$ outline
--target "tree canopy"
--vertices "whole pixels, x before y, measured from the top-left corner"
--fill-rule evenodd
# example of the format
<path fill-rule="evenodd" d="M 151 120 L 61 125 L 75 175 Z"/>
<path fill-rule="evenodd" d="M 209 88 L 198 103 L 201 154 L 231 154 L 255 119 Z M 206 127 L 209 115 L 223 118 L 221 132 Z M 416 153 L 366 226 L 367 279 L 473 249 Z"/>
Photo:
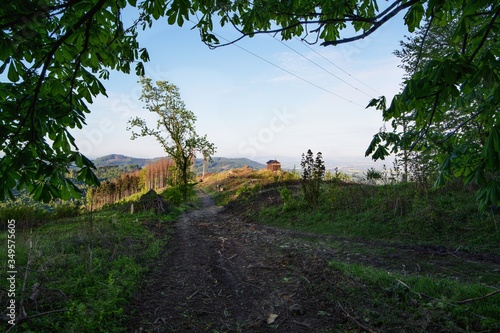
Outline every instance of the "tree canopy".
<path fill-rule="evenodd" d="M 214 144 L 209 142 L 206 135 L 200 136 L 196 133 L 195 128 L 196 117 L 194 113 L 186 108 L 185 103 L 182 101 L 178 87 L 166 81 L 157 81 L 155 85 L 151 79 L 143 77 L 141 80 L 143 91 L 140 100 L 146 103 L 145 108 L 152 112 L 157 114 L 158 118 L 156 126 L 152 127 L 147 125 L 146 121 L 140 117 L 136 117 L 129 120 L 129 128 L 132 132 L 132 139 L 147 136 L 153 136 L 161 145 L 167 154 L 172 158 L 175 163 L 175 179 L 174 184 L 180 188 L 184 200 L 188 199 L 187 198 L 189 182 L 193 179 L 190 168 L 194 161 L 196 152 L 200 152 L 204 159 L 209 159 L 214 155 L 216 149 Z M 133 129 L 139 129 L 138 133 Z"/>
<path fill-rule="evenodd" d="M 435 17 L 430 17 L 423 28 L 415 35 L 402 42 L 402 49 L 395 52 L 402 60 L 402 65 L 406 72 L 405 85 L 401 93 L 396 95 L 387 108 L 385 98 L 374 99 L 371 104 L 383 110 L 384 120 L 391 121 L 394 131 L 377 133 L 366 153 L 378 159 L 393 153 L 412 151 L 413 162 L 433 167 L 438 173 L 435 185 L 440 186 L 450 179 L 461 178 L 465 184 L 474 184 L 479 186 L 478 199 L 482 209 L 491 204 L 500 205 L 500 126 L 499 111 L 500 95 L 498 27 L 496 15 L 489 20 L 483 21 L 482 15 L 476 15 L 464 23 L 465 19 L 460 17 L 461 12 L 456 12 L 445 27 L 439 23 Z"/>
<path fill-rule="evenodd" d="M 3 154 L 0 161 L 0 200 L 14 188 L 26 188 L 38 199 L 66 198 L 77 195 L 77 189 L 66 176 L 69 166 L 75 164 L 78 168 L 78 178 L 90 184 L 98 182 L 92 171 L 92 163 L 81 154 L 68 128 L 82 128 L 91 103 L 97 95 L 107 93 L 101 81 L 107 79 L 111 70 L 144 75 L 143 61 L 150 59 L 147 51 L 138 44 L 137 37 L 140 30 L 150 27 L 153 21 L 166 18 L 168 24 L 184 25 L 187 21 L 200 31 L 201 39 L 211 47 L 221 46 L 214 30 L 227 24 L 241 33 L 238 39 L 264 33 L 280 34 L 284 40 L 297 36 L 310 43 L 319 43 L 326 46 L 352 42 L 370 35 L 401 12 L 409 32 L 419 28 L 425 20 L 444 27 L 455 21 L 452 37 L 461 47 L 428 62 L 426 67 L 415 72 L 405 83 L 405 88 L 386 108 L 385 97 L 374 100 L 369 104 L 382 109 L 385 121 L 398 118 L 408 110 L 417 110 L 416 125 L 420 137 L 426 136 L 430 125 L 440 122 L 444 113 L 452 106 L 473 105 L 469 116 L 477 119 L 484 116 L 486 124 L 482 156 L 484 168 L 468 168 L 475 171 L 462 173 L 467 177 L 473 174 L 480 178 L 486 172 L 497 175 L 500 162 L 500 130 L 496 113 L 500 99 L 498 71 L 499 48 L 498 41 L 500 3 L 492 0 L 392 0 L 388 1 L 364 0 L 330 1 L 232 0 L 171 0 L 6 0 L 0 7 L 0 73 L 4 75 L 0 87 L 1 112 L 0 117 L 0 150 Z M 136 20 L 128 27 L 124 26 L 122 13 L 125 8 L 133 8 L 137 14 Z M 376 141 L 371 153 L 380 158 L 389 152 L 386 144 L 379 149 Z M 402 140 L 391 137 L 394 147 L 399 147 Z M 491 201 L 498 196 L 489 195 Z"/>

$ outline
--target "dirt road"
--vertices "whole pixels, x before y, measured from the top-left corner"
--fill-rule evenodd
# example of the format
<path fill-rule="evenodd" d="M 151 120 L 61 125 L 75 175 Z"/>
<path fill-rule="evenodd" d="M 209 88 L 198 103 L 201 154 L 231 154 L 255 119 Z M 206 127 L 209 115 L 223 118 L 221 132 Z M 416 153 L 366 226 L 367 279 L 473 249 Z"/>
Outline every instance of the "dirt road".
<path fill-rule="evenodd" d="M 305 292 L 312 283 L 310 273 L 314 274 L 316 278 L 330 279 L 332 283 L 331 276 L 320 276 L 318 269 L 326 270 L 326 264 L 323 260 L 287 247 L 282 240 L 276 242 L 272 234 L 256 225 L 241 222 L 226 214 L 205 194 L 201 194 L 202 208 L 185 214 L 176 224 L 175 231 L 161 260 L 144 282 L 139 296 L 134 303 L 134 322 L 132 329 L 137 332 L 264 332 L 310 332 L 333 325 L 339 320 L 331 315 L 335 305 L 322 299 L 321 295 L 314 295 L 314 290 Z M 318 316 L 318 311 L 323 311 L 330 316 Z"/>
<path fill-rule="evenodd" d="M 136 298 L 129 310 L 134 319 L 129 332 L 302 332 L 365 331 L 362 324 L 343 301 L 349 288 L 344 288 L 351 282 L 344 276 L 328 267 L 328 261 L 334 258 L 348 262 L 356 262 L 406 271 L 423 269 L 416 259 L 425 257 L 427 262 L 432 259 L 443 265 L 450 262 L 450 257 L 428 248 L 408 247 L 367 243 L 376 253 L 372 255 L 357 251 L 359 243 L 326 236 L 316 236 L 272 228 L 246 222 L 232 212 L 216 206 L 207 195 L 200 193 L 202 208 L 184 214 L 175 225 L 175 231 L 157 265 L 146 277 Z M 493 262 L 487 258 L 476 259 L 493 266 L 486 269 L 500 268 L 500 262 Z M 375 251 L 379 247 L 397 249 L 381 255 L 381 251 Z M 343 246 L 330 246 L 333 240 Z"/>

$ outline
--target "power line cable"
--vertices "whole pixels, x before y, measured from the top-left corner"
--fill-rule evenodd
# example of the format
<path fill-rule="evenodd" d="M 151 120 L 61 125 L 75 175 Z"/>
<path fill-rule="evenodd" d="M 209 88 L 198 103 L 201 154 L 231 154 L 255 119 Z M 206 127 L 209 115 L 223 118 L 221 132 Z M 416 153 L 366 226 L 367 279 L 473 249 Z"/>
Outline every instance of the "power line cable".
<path fill-rule="evenodd" d="M 271 37 L 280 43 L 294 52 L 314 65 L 331 75 L 337 79 L 353 88 L 358 91 L 362 93 L 370 98 L 374 97 L 372 96 L 346 81 L 330 71 L 320 65 L 307 57 L 296 50 L 287 44 L 273 36 L 269 36 Z"/>
<path fill-rule="evenodd" d="M 324 56 L 315 50 L 310 46 L 306 43 L 303 43 L 299 38 L 295 37 L 295 39 L 301 42 L 301 44 L 305 45 L 307 47 L 312 51 L 331 64 L 352 78 L 366 87 L 380 95 L 384 95 L 375 89 L 369 86 L 362 81 L 358 79 L 340 67 Z"/>
<path fill-rule="evenodd" d="M 309 84 L 330 94 L 336 97 L 363 108 L 364 110 L 365 106 L 359 104 L 353 101 L 339 95 L 316 84 L 296 74 L 295 74 L 280 66 L 275 64 L 268 60 L 258 55 L 253 52 L 248 50 L 237 44 L 231 44 L 250 54 L 275 67 L 301 80 Z M 229 40 L 223 37 L 218 34 L 214 33 L 216 36 L 228 42 L 229 42 Z"/>

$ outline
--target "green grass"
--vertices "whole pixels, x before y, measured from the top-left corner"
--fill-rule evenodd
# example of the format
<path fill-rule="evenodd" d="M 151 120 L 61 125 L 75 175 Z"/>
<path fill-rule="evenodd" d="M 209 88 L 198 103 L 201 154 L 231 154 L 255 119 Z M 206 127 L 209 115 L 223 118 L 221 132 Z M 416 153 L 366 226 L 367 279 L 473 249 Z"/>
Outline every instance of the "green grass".
<path fill-rule="evenodd" d="M 295 175 L 289 172 L 282 172 L 276 173 L 266 169 L 256 170 L 244 167 L 214 174 L 206 176 L 203 181 L 198 184 L 201 189 L 212 197 L 217 205 L 225 205 L 236 198 L 257 192 L 270 184 L 276 184 L 281 181 L 295 179 Z"/>
<path fill-rule="evenodd" d="M 124 313 L 124 307 L 137 289 L 143 275 L 158 256 L 163 245 L 168 238 L 169 222 L 180 214 L 181 210 L 174 210 L 168 215 L 156 215 L 151 212 L 143 212 L 132 215 L 112 208 L 93 213 L 91 230 L 90 225 L 90 215 L 86 214 L 78 217 L 59 220 L 46 221 L 41 227 L 34 228 L 31 234 L 27 229 L 16 230 L 16 252 L 17 272 L 16 301 L 18 305 L 23 301 L 29 319 L 20 323 L 11 332 L 70 332 L 126 332 L 125 325 L 127 319 Z M 7 262 L 6 251 L 0 251 L 0 269 L 7 272 Z M 7 289 L 7 281 L 2 279 L 0 288 Z M 0 239 L 6 239 L 6 232 L 1 232 Z M 10 328 L 4 324 L 0 324 L 0 330 Z M 23 294 L 23 282 L 26 288 Z"/>
<path fill-rule="evenodd" d="M 408 276 L 397 274 L 374 268 L 356 264 L 349 264 L 337 261 L 331 261 L 330 267 L 347 277 L 339 287 L 346 291 L 346 297 L 342 301 L 350 306 L 356 314 L 372 327 L 399 327 L 398 331 L 413 332 L 435 331 L 454 332 L 492 332 L 500 329 L 500 295 L 495 295 L 476 301 L 472 299 L 483 297 L 496 289 L 477 283 L 464 283 L 447 279 L 438 279 L 427 276 L 412 275 Z"/>
<path fill-rule="evenodd" d="M 474 197 L 474 190 L 455 187 L 444 188 L 434 191 L 425 191 L 412 184 L 398 184 L 392 185 L 336 184 L 323 184 L 321 202 L 315 207 L 305 205 L 299 188 L 292 192 L 280 190 L 281 199 L 255 213 L 252 218 L 260 223 L 312 233 L 339 236 L 331 238 L 323 243 L 333 249 L 330 259 L 331 277 L 336 283 L 333 291 L 323 286 L 316 286 L 332 294 L 332 299 L 349 318 L 357 320 L 357 326 L 370 328 L 376 331 L 421 332 L 491 332 L 500 330 L 500 293 L 477 301 L 459 302 L 482 297 L 499 288 L 497 266 L 488 262 L 472 262 L 454 255 L 453 251 L 500 255 L 500 233 L 498 227 L 500 216 L 480 211 Z M 417 245 L 426 245 L 429 253 L 415 251 Z M 435 254 L 432 249 L 445 249 L 446 255 Z"/>
<path fill-rule="evenodd" d="M 472 190 L 441 189 L 443 190 L 422 192 L 412 184 L 406 184 L 375 186 L 354 184 L 346 185 L 327 184 L 323 186 L 322 201 L 315 207 L 309 207 L 303 204 L 300 192 L 294 195 L 294 205 L 281 204 L 265 208 L 260 212 L 258 218 L 262 223 L 304 231 L 323 234 L 330 234 L 347 237 L 357 237 L 367 239 L 376 239 L 395 242 L 418 244 L 436 244 L 455 249 L 459 247 L 463 250 L 482 252 L 484 251 L 499 254 L 500 232 L 498 224 L 500 216 L 478 210 L 478 206 Z"/>

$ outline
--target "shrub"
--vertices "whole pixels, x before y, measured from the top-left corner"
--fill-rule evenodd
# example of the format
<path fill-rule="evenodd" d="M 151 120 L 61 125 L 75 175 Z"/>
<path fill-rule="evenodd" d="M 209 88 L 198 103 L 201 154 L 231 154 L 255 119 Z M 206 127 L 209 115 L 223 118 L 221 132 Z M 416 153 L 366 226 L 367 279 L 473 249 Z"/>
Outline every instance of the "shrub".
<path fill-rule="evenodd" d="M 383 178 L 383 174 L 382 172 L 377 170 L 372 167 L 368 169 L 365 175 L 366 176 L 366 180 L 371 183 L 375 183 Z"/>
<path fill-rule="evenodd" d="M 297 207 L 297 202 L 293 197 L 293 192 L 289 189 L 286 187 L 284 187 L 278 190 L 279 193 L 284 202 L 283 207 L 283 211 L 292 210 Z"/>
<path fill-rule="evenodd" d="M 236 192 L 236 195 L 239 196 L 242 194 L 246 193 L 253 194 L 261 190 L 262 186 L 258 183 L 256 183 L 252 185 L 247 182 L 248 183 L 246 183 L 238 188 Z"/>
<path fill-rule="evenodd" d="M 310 205 L 315 205 L 318 203 L 320 195 L 320 186 L 325 174 L 325 168 L 321 152 L 318 152 L 315 160 L 314 160 L 312 151 L 309 149 L 306 156 L 303 153 L 302 157 L 301 166 L 303 171 L 302 178 L 302 189 L 306 202 Z"/>
<path fill-rule="evenodd" d="M 32 227 L 39 224 L 44 220 L 49 220 L 51 214 L 47 211 L 41 208 L 33 207 L 35 206 L 19 205 L 21 206 L 2 207 L 0 210 L 1 230 L 6 230 L 8 220 L 16 220 L 16 226 L 21 228 Z"/>
<path fill-rule="evenodd" d="M 348 174 L 339 171 L 338 167 L 335 167 L 333 174 L 330 170 L 326 172 L 325 176 L 325 180 L 335 182 L 335 183 L 342 182 L 346 182 L 352 179 L 351 178 Z"/>
<path fill-rule="evenodd" d="M 55 210 L 54 214 L 56 219 L 60 219 L 67 218 L 75 217 L 80 215 L 80 208 L 74 203 L 66 203 L 55 206 Z"/>
<path fill-rule="evenodd" d="M 177 206 L 183 203 L 183 194 L 181 188 L 177 186 L 172 186 L 174 187 L 168 187 L 162 194 L 163 197 L 170 203 L 176 206 Z"/>

